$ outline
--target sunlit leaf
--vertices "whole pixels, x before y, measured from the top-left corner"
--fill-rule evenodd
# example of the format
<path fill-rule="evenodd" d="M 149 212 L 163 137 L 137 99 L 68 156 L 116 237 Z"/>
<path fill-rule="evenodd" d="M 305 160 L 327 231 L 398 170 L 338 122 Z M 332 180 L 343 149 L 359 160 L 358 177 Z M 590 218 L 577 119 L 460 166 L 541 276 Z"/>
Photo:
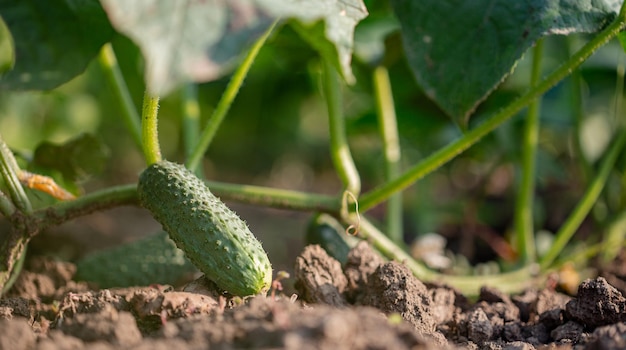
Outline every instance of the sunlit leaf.
<path fill-rule="evenodd" d="M 607 25 L 619 10 L 622 1 L 614 0 L 534 0 L 522 1 L 500 0 L 476 0 L 472 1 L 458 0 L 392 0 L 393 8 L 401 24 L 406 56 L 417 80 L 428 96 L 460 124 L 465 124 L 473 111 L 505 77 L 509 75 L 516 63 L 526 51 L 539 37 L 550 34 L 568 34 L 578 32 L 595 32 Z"/>
<path fill-rule="evenodd" d="M 220 1 L 122 0 L 102 0 L 104 7 L 116 29 L 130 37 L 141 49 L 146 59 L 146 79 L 148 87 L 152 93 L 163 95 L 184 81 L 192 80 L 198 82 L 213 80 L 221 76 L 232 67 L 236 58 L 247 48 L 278 18 L 298 20 L 295 25 L 310 43 L 334 63 L 348 81 L 353 81 L 350 65 L 353 42 L 353 31 L 358 21 L 366 16 L 367 12 L 361 0 L 240 0 Z"/>

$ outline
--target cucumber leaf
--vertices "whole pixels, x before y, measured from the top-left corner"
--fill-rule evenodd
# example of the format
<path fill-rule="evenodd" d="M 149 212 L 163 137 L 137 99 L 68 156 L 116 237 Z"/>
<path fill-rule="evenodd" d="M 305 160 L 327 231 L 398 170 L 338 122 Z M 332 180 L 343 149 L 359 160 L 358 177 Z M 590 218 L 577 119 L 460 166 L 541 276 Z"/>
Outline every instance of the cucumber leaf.
<path fill-rule="evenodd" d="M 616 15 L 623 1 L 615 0 L 530 0 L 522 1 L 500 0 L 476 0 L 472 1 L 458 0 L 392 0 L 393 9 L 400 22 L 407 59 L 416 79 L 427 95 L 458 123 L 465 126 L 469 117 L 477 107 L 513 70 L 516 63 L 533 43 L 543 35 L 594 32 L 606 26 Z"/>
<path fill-rule="evenodd" d="M 308 29 L 300 32 L 322 55 L 331 60 L 349 82 L 354 80 L 350 66 L 352 51 L 354 26 L 368 14 L 362 0 L 240 0 L 218 1 L 124 0 L 101 0 L 114 28 L 132 39 L 141 49 L 146 60 L 146 80 L 149 91 L 158 95 L 164 95 L 185 81 L 205 82 L 219 78 L 229 70 L 238 56 L 248 47 L 278 18 L 291 19 L 297 22 L 296 27 Z"/>
<path fill-rule="evenodd" d="M 98 174 L 102 172 L 110 155 L 109 149 L 97 138 L 93 135 L 89 134 L 82 134 L 62 144 L 56 144 L 45 141 L 39 144 L 35 150 L 31 166 L 35 170 L 58 171 L 63 177 L 64 181 L 72 183 L 82 180 L 91 175 Z"/>
<path fill-rule="evenodd" d="M 45 90 L 54 88 L 70 80 L 84 71 L 90 61 L 98 54 L 100 47 L 110 39 L 114 33 L 98 0 L 48 0 L 44 1 L 32 0 L 0 0 L 0 13 L 13 38 L 15 62 L 13 68 L 0 78 L 0 89 L 22 90 L 27 89 Z M 4 36 L 0 41 L 4 42 Z"/>

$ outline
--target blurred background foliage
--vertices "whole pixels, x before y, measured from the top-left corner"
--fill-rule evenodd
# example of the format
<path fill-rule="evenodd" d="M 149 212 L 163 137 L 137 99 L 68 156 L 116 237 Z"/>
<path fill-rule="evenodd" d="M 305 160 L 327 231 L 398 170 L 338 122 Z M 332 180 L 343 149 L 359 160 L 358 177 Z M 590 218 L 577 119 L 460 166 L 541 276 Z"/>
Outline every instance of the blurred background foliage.
<path fill-rule="evenodd" d="M 236 183 L 260 185 L 324 193 L 337 193 L 341 186 L 334 172 L 329 154 L 326 106 L 320 89 L 320 60 L 316 53 L 287 25 L 277 29 L 259 55 L 240 93 L 204 159 L 204 172 L 208 179 Z M 404 192 L 405 242 L 410 243 L 418 236 L 435 231 L 448 239 L 448 248 L 466 256 L 473 263 L 488 261 L 504 253 L 494 244 L 507 238 L 512 227 L 515 184 L 518 179 L 523 112 L 435 173 L 428 176 Z M 541 107 L 540 147 L 537 166 L 536 229 L 554 233 L 582 194 L 595 162 L 605 148 L 622 116 L 615 117 L 616 66 L 625 59 L 622 48 L 615 41 L 601 49 L 580 70 L 582 84 L 578 91 L 571 76 L 544 96 Z M 47 142 L 62 144 L 87 133 L 94 134 L 106 148 L 102 153 L 107 155 L 105 166 L 90 173 L 81 173 L 75 191 L 86 191 L 111 185 L 134 182 L 144 166 L 143 158 L 121 121 L 118 102 L 107 84 L 98 62 L 94 61 L 81 76 L 49 92 L 3 92 L 0 96 L 0 129 L 5 140 L 25 162 L 32 160 L 38 145 Z M 377 122 L 371 75 L 375 64 L 385 64 L 389 69 L 397 112 L 404 168 L 412 165 L 460 136 L 463 131 L 426 97 L 413 78 L 404 58 L 399 33 L 393 30 L 385 40 L 385 55 L 378 62 L 356 55 L 353 64 L 357 83 L 344 89 L 344 107 L 350 143 L 366 191 L 383 181 L 383 157 Z M 159 119 L 160 138 L 165 159 L 183 161 L 181 133 L 182 88 L 161 99 Z M 623 156 L 592 216 L 581 228 L 580 238 L 594 234 L 598 227 L 623 211 L 626 204 L 624 193 L 626 160 Z M 470 123 L 479 123 L 483 117 L 500 108 L 527 89 L 530 73 L 530 57 L 524 57 L 513 73 L 480 107 Z M 136 46 L 127 38 L 117 35 L 112 43 L 135 103 L 140 107 L 144 90 L 142 57 Z M 584 35 L 547 37 L 544 55 L 544 72 L 552 70 L 587 39 Z M 198 86 L 202 121 L 206 122 L 228 82 L 228 77 Z M 370 17 L 357 27 L 357 35 L 368 35 L 372 18 L 388 16 L 388 9 L 368 2 Z M 372 216 L 382 220 L 384 211 L 380 206 L 371 211 Z M 282 224 L 278 221 L 264 229 L 280 230 Z M 299 216 L 303 235 L 307 216 Z M 583 159 L 577 149 L 576 138 L 581 140 Z M 65 184 L 62 174 L 51 172 L 56 179 Z M 576 128 L 577 112 L 582 116 L 580 128 Z"/>

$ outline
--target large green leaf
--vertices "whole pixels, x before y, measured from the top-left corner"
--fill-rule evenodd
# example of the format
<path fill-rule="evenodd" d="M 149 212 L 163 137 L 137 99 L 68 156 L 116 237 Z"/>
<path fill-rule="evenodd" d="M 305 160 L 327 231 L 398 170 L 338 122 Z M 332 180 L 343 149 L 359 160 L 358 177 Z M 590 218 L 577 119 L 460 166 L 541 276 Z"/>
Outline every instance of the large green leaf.
<path fill-rule="evenodd" d="M 0 0 L 0 13 L 13 37 L 15 52 L 15 63 L 13 69 L 0 78 L 0 89 L 50 89 L 68 81 L 84 71 L 87 65 L 97 54 L 101 46 L 110 39 L 114 32 L 110 25 L 106 16 L 97 0 Z"/>
<path fill-rule="evenodd" d="M 459 123 L 464 124 L 480 102 L 512 71 L 516 63 L 530 46 L 540 37 L 549 34 L 568 34 L 576 32 L 592 32 L 600 30 L 611 21 L 619 10 L 622 1 L 614 0 L 455 0 L 392 0 L 394 10 L 400 22 L 407 59 L 417 80 L 428 96 Z"/>
<path fill-rule="evenodd" d="M 163 95 L 184 81 L 191 80 L 198 82 L 219 78 L 232 65 L 234 60 L 278 18 L 294 19 L 300 22 L 295 26 L 305 35 L 303 28 L 311 30 L 304 37 L 325 56 L 332 60 L 348 81 L 353 80 L 350 64 L 353 44 L 353 32 L 357 22 L 368 14 L 361 0 L 237 0 L 221 1 L 215 0 L 201 1 L 143 0 L 101 0 L 104 7 L 116 29 L 130 37 L 141 49 L 146 59 L 146 79 L 149 90 L 153 93 Z"/>

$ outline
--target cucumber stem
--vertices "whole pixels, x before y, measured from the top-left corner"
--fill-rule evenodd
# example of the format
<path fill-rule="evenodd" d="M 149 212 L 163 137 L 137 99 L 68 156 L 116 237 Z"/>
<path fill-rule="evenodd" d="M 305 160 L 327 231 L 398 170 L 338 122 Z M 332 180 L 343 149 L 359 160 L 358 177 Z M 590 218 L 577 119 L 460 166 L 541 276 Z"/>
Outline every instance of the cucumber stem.
<path fill-rule="evenodd" d="M 361 189 L 361 184 L 359 174 L 351 154 L 346 135 L 345 122 L 345 118 L 343 111 L 341 92 L 340 75 L 334 67 L 331 62 L 323 58 L 323 90 L 328 111 L 330 135 L 330 152 L 334 166 L 341 180 L 345 190 L 358 197 Z"/>
<path fill-rule="evenodd" d="M 30 201 L 27 196 L 19 179 L 18 173 L 21 171 L 13 154 L 0 135 L 0 172 L 8 188 L 9 194 L 12 200 L 12 203 L 23 213 L 28 214 L 32 212 L 32 207 Z M 7 211 L 12 211 L 10 206 L 6 203 L 2 204 L 3 212 Z"/>
<path fill-rule="evenodd" d="M 107 43 L 102 48 L 98 56 L 98 60 L 107 80 L 111 86 L 113 91 L 121 106 L 122 118 L 133 140 L 138 148 L 142 149 L 142 143 L 140 119 L 135 105 L 132 99 L 125 80 L 121 71 L 114 51 L 111 43 Z"/>
<path fill-rule="evenodd" d="M 186 167 L 194 172 L 199 166 L 203 156 L 207 151 L 214 136 L 229 110 L 241 87 L 257 55 L 276 25 L 278 21 L 277 19 L 253 45 L 242 62 L 236 70 L 232 77 L 217 106 L 204 129 L 200 137 L 200 141 L 195 146 L 191 154 L 186 163 Z"/>
<path fill-rule="evenodd" d="M 590 211 L 593 207 L 601 193 L 616 162 L 621 151 L 626 143 L 626 128 L 621 127 L 617 134 L 600 165 L 600 168 L 596 176 L 590 184 L 576 207 L 555 235 L 555 239 L 548 252 L 541 258 L 540 263 L 542 270 L 548 269 L 574 234 Z"/>
<path fill-rule="evenodd" d="M 142 113 L 142 143 L 147 165 L 159 162 L 162 158 L 158 137 L 158 109 L 159 97 L 154 97 L 149 94 L 147 90 L 144 94 Z"/>
<path fill-rule="evenodd" d="M 515 241 L 517 251 L 521 253 L 521 258 L 526 265 L 536 262 L 536 250 L 534 236 L 534 231 L 533 208 L 535 186 L 536 156 L 538 144 L 540 121 L 539 119 L 540 115 L 541 97 L 537 97 L 529 106 L 525 122 L 522 149 L 522 161 L 521 165 L 522 171 L 515 209 L 515 223 L 517 239 Z M 531 87 L 537 85 L 541 77 L 541 62 L 543 47 L 543 37 L 537 41 L 533 50 L 533 57 L 530 83 Z"/>
<path fill-rule="evenodd" d="M 375 68 L 373 75 L 373 83 L 376 100 L 378 122 L 379 128 L 383 142 L 383 146 L 385 165 L 385 176 L 387 181 L 391 181 L 398 177 L 400 171 L 401 149 L 399 139 L 398 129 L 393 97 L 389 75 L 387 68 L 381 65 Z M 392 241 L 399 243 L 403 242 L 402 193 L 398 192 L 391 196 L 387 202 L 387 210 L 386 221 L 387 225 L 386 232 Z"/>

